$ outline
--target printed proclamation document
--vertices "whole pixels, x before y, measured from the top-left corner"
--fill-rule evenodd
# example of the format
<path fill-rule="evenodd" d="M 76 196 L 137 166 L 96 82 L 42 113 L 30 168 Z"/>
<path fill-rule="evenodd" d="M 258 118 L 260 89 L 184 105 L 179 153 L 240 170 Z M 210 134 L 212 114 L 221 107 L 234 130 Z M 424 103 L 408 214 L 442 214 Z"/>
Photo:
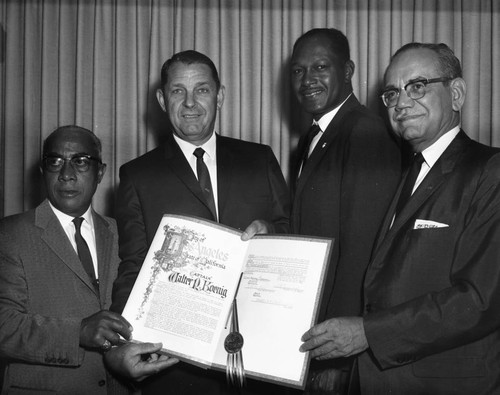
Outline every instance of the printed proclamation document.
<path fill-rule="evenodd" d="M 122 315 L 133 325 L 133 341 L 146 342 L 162 342 L 165 353 L 201 367 L 225 370 L 228 353 L 223 344 L 230 330 L 233 299 L 237 302 L 239 332 L 243 339 L 241 353 L 246 377 L 273 382 L 297 388 L 304 388 L 309 364 L 308 354 L 299 352 L 302 334 L 315 324 L 333 240 L 286 235 L 259 235 L 246 242 L 241 241 L 241 231 L 199 218 L 165 214 L 162 219 Z"/>

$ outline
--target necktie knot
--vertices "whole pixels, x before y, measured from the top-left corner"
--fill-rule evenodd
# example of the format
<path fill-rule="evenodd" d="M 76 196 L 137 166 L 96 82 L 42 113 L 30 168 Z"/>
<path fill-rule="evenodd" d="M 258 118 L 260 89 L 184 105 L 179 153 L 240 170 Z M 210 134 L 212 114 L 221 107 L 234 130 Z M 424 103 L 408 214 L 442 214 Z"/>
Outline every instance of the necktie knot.
<path fill-rule="evenodd" d="M 75 217 L 73 220 L 74 226 L 75 224 L 75 229 L 80 233 L 81 226 L 84 219 L 83 217 Z"/>
<path fill-rule="evenodd" d="M 425 161 L 423 156 L 421 152 L 419 152 L 414 155 L 412 163 L 412 167 L 417 165 L 419 170 L 424 161 Z"/>
<path fill-rule="evenodd" d="M 321 130 L 319 124 L 315 123 L 309 128 L 308 133 L 310 136 L 311 141 Z"/>
<path fill-rule="evenodd" d="M 205 153 L 205 151 L 201 148 L 199 147 L 195 149 L 193 154 L 199 159 L 203 159 L 203 157 Z"/>

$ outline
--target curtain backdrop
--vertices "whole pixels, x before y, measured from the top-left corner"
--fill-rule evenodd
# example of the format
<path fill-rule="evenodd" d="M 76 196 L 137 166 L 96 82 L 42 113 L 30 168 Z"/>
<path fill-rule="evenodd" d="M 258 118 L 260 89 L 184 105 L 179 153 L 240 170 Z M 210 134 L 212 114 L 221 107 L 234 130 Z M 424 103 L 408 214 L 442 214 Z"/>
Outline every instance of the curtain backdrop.
<path fill-rule="evenodd" d="M 43 139 L 59 125 L 78 124 L 94 131 L 103 142 L 103 157 L 109 168 L 94 199 L 94 208 L 111 216 L 119 166 L 155 147 L 166 129 L 166 120 L 154 98 L 162 63 L 176 51 L 195 49 L 210 56 L 220 71 L 222 83 L 226 86 L 226 98 L 216 126 L 220 134 L 271 145 L 286 175 L 299 134 L 310 123 L 291 97 L 287 68 L 294 41 L 304 32 L 315 27 L 334 27 L 343 31 L 350 40 L 352 58 L 355 63 L 354 90 L 360 101 L 376 112 L 385 113 L 379 99 L 381 77 L 392 53 L 402 45 L 411 41 L 444 42 L 451 46 L 462 62 L 467 86 L 467 97 L 463 115 L 463 126 L 470 136 L 486 144 L 500 146 L 500 0 L 140 0 L 0 0 L 0 217 L 26 210 L 37 205 L 43 196 L 38 167 Z"/>

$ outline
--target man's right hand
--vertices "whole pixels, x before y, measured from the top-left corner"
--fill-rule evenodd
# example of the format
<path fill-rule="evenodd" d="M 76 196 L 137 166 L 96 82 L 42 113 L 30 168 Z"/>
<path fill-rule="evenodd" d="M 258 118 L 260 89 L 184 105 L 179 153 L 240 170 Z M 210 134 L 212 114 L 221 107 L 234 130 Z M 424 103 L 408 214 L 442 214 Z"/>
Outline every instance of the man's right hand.
<path fill-rule="evenodd" d="M 137 381 L 141 381 L 148 377 L 161 371 L 179 362 L 178 359 L 158 354 L 162 347 L 162 343 L 128 343 L 114 347 L 104 355 L 104 359 L 107 367 L 112 371 L 122 376 L 131 378 Z"/>

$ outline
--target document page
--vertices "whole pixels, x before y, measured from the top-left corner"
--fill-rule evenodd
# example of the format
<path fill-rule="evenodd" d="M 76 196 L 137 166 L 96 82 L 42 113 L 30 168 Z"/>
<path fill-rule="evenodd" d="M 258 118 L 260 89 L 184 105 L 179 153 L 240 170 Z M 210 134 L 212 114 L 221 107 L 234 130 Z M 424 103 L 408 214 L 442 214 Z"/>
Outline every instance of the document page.
<path fill-rule="evenodd" d="M 252 240 L 247 252 L 245 268 L 237 296 L 239 328 L 244 340 L 242 352 L 245 371 L 248 376 L 255 376 L 273 381 L 278 378 L 282 383 L 296 385 L 306 378 L 308 363 L 308 355 L 300 352 L 301 335 L 314 324 L 322 290 L 322 286 L 329 257 L 330 240 L 280 236 L 258 236 Z M 224 362 L 225 355 L 219 348 L 218 363 Z"/>
<path fill-rule="evenodd" d="M 225 326 L 241 271 L 241 265 L 244 260 L 246 245 L 240 239 L 241 233 L 203 220 L 196 220 L 175 216 L 164 216 L 153 241 L 125 308 L 123 314 L 134 328 L 132 336 L 134 341 L 162 342 L 165 351 L 169 354 L 199 362 L 210 366 L 222 331 Z"/>

